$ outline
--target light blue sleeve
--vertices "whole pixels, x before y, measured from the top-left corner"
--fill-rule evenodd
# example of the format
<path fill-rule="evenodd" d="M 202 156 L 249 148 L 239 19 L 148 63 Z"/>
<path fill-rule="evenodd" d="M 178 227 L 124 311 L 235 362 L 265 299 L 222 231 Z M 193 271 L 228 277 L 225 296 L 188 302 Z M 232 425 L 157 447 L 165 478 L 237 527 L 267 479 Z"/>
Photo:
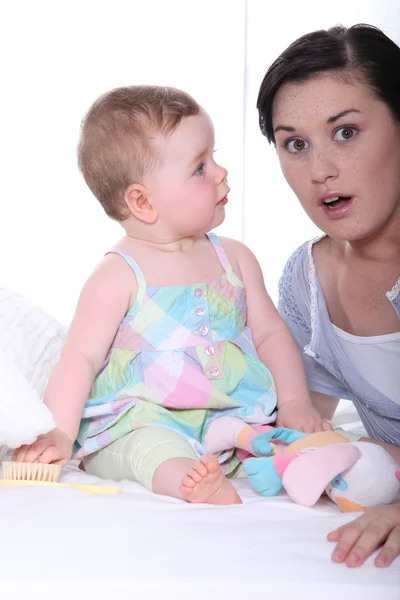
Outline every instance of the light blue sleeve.
<path fill-rule="evenodd" d="M 310 309 L 311 295 L 308 274 L 308 242 L 294 252 L 286 264 L 279 283 L 279 294 L 278 311 L 288 326 L 301 354 L 306 374 L 309 390 L 340 398 L 350 399 L 348 390 L 338 378 L 311 356 L 303 352 L 310 343 L 311 339 L 311 320 Z"/>

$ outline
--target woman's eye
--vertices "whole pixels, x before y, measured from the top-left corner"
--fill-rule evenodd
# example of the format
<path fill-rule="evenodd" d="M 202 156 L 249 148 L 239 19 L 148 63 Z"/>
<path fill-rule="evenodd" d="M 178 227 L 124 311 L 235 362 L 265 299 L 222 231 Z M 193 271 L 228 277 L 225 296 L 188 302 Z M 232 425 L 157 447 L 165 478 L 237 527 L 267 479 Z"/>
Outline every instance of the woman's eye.
<path fill-rule="evenodd" d="M 293 153 L 297 153 L 309 147 L 308 143 L 304 140 L 299 138 L 300 139 L 292 139 L 287 141 L 285 145 L 288 152 Z"/>
<path fill-rule="evenodd" d="M 201 163 L 195 171 L 194 174 L 197 175 L 202 175 L 204 170 L 204 167 L 205 163 Z"/>
<path fill-rule="evenodd" d="M 334 140 L 337 141 L 346 141 L 350 140 L 356 135 L 357 131 L 354 127 L 347 126 L 343 126 L 336 130 L 334 134 Z"/>

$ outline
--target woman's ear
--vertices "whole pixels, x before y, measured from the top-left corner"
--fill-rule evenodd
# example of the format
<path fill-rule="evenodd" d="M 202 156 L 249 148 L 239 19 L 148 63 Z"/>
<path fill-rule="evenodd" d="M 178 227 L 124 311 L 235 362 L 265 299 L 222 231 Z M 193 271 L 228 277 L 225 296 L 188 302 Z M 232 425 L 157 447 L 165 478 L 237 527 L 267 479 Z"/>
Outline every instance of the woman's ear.
<path fill-rule="evenodd" d="M 148 190 L 144 185 L 135 183 L 130 185 L 125 191 L 124 197 L 126 205 L 127 205 L 132 215 L 144 222 L 148 224 L 153 224 L 157 220 L 158 214 L 150 199 Z"/>

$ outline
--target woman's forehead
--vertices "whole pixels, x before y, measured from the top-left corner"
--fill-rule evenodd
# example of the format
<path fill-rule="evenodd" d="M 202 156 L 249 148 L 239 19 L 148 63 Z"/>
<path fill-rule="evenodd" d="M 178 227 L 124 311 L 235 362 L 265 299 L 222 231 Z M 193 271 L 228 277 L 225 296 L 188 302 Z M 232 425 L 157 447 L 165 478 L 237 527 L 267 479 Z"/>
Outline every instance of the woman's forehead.
<path fill-rule="evenodd" d="M 372 103 L 376 103 L 378 100 L 372 90 L 358 78 L 351 79 L 349 75 L 330 73 L 323 73 L 302 81 L 287 82 L 283 84 L 276 94 L 273 105 L 273 117 L 274 127 L 283 120 L 300 121 L 315 121 L 321 119 L 327 120 L 345 110 L 354 109 L 361 111 L 366 109 Z"/>

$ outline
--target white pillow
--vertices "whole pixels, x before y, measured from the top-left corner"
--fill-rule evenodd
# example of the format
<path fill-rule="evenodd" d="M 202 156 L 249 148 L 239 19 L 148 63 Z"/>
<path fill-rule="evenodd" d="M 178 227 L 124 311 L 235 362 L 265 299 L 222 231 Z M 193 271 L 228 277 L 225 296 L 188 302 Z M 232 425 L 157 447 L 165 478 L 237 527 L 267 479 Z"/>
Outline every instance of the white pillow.
<path fill-rule="evenodd" d="M 0 447 L 16 448 L 24 444 L 29 444 L 34 442 L 38 436 L 49 431 L 55 427 L 55 422 L 49 410 L 43 403 L 34 388 L 4 353 L 0 352 Z"/>
<path fill-rule="evenodd" d="M 47 381 L 53 368 L 59 357 L 66 333 L 66 328 L 58 322 L 52 316 L 23 296 L 5 288 L 0 287 L 0 354 L 5 354 L 12 363 L 33 387 L 39 395 L 43 397 Z"/>
<path fill-rule="evenodd" d="M 61 349 L 67 329 L 39 307 L 23 296 L 0 286 L 0 461 L 7 450 L 7 447 L 14 448 L 22 444 L 33 442 L 38 435 L 54 428 L 54 423 L 48 410 L 39 400 L 43 395 L 50 374 L 60 355 Z"/>

